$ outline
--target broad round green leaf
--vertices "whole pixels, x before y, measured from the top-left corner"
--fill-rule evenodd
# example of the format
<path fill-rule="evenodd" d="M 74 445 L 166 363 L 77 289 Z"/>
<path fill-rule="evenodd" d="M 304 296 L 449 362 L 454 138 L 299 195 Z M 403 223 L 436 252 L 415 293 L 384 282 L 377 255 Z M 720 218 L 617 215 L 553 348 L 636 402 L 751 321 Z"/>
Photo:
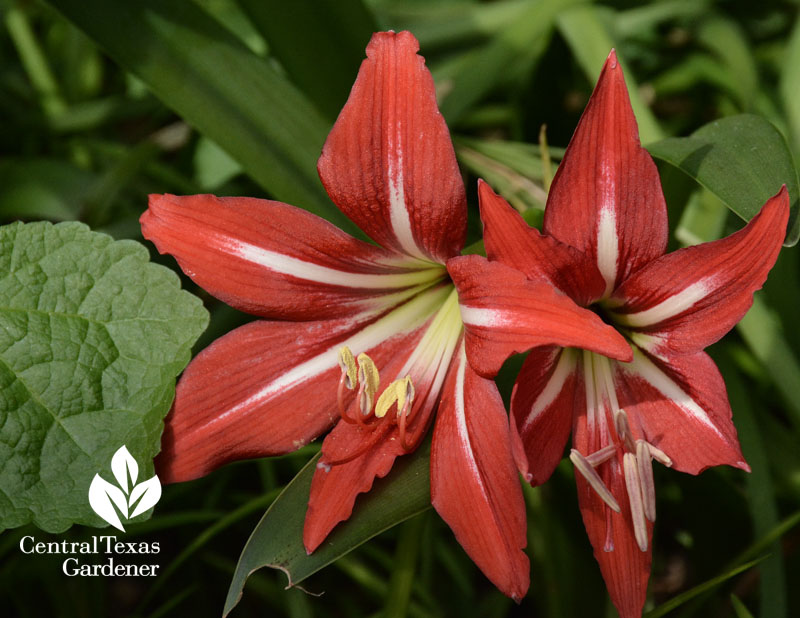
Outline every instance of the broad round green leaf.
<path fill-rule="evenodd" d="M 287 486 L 269 508 L 251 535 L 240 557 L 227 596 L 224 611 L 225 616 L 235 607 L 241 597 L 246 580 L 252 572 L 266 566 L 284 571 L 288 578 L 288 587 L 296 585 L 311 575 L 381 532 L 417 514 L 430 507 L 429 461 L 431 440 L 427 440 L 414 454 L 398 459 L 387 477 L 376 481 L 369 493 L 359 496 L 352 517 L 338 525 L 322 545 L 311 555 L 307 555 L 302 540 L 304 520 L 312 478 L 320 455 L 314 457 Z"/>
<path fill-rule="evenodd" d="M 17 223 L 0 228 L 0 530 L 32 522 L 50 533 L 63 531 L 74 523 L 98 526 L 106 524 L 91 510 L 87 496 L 92 479 L 97 472 L 109 478 L 112 455 L 124 444 L 142 466 L 141 479 L 153 476 L 152 459 L 160 448 L 161 423 L 173 399 L 175 378 L 188 362 L 192 345 L 208 323 L 208 316 L 199 299 L 180 289 L 179 277 L 165 267 L 149 263 L 149 252 L 135 241 L 116 241 L 79 223 Z"/>
<path fill-rule="evenodd" d="M 717 120 L 702 127 L 687 138 L 668 138 L 646 146 L 652 156 L 665 161 L 680 169 L 716 195 L 734 212 L 748 221 L 758 212 L 765 202 L 785 184 L 789 192 L 791 203 L 791 212 L 785 245 L 790 246 L 796 244 L 800 235 L 800 222 L 797 217 L 800 200 L 800 186 L 791 153 L 783 137 L 770 122 L 758 115 L 742 114 Z"/>

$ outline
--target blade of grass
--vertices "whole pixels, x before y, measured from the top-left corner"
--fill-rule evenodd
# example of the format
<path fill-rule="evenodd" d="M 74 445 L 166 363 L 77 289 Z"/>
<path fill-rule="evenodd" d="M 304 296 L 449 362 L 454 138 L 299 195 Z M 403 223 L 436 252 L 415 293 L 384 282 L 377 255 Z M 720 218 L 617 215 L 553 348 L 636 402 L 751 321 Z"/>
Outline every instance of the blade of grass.
<path fill-rule="evenodd" d="M 643 618 L 659 618 L 667 614 L 692 599 L 720 585 L 728 580 L 760 563 L 764 558 L 762 557 L 740 565 L 727 571 L 722 574 L 707 581 L 683 593 L 676 596 L 652 610 L 644 614 Z"/>
<path fill-rule="evenodd" d="M 726 384 L 733 411 L 742 450 L 753 471 L 746 478 L 748 504 L 753 522 L 754 535 L 758 538 L 763 537 L 779 523 L 778 511 L 767 452 L 755 416 L 751 400 L 744 387 L 743 377 L 735 368 L 735 364 L 723 356 L 718 364 L 720 369 L 727 378 Z M 783 618 L 787 614 L 786 578 L 780 544 L 776 539 L 767 549 L 771 554 L 759 566 L 760 607 L 759 616 L 763 618 Z"/>
<path fill-rule="evenodd" d="M 260 184 L 275 198 L 303 207 L 332 221 L 352 232 L 356 229 L 329 201 L 316 174 L 316 161 L 330 125 L 300 91 L 263 59 L 254 54 L 233 34 L 194 3 L 177 0 L 50 0 L 51 4 L 95 41 L 118 63 L 135 74 L 167 105 L 226 150 Z"/>
<path fill-rule="evenodd" d="M 713 16 L 702 23 L 697 33 L 698 41 L 707 48 L 720 60 L 725 71 L 731 74 L 730 84 L 735 88 L 733 94 L 738 98 L 742 111 L 749 111 L 753 106 L 754 98 L 759 89 L 757 68 L 745 34 L 739 24 L 730 18 L 719 16 Z"/>
<path fill-rule="evenodd" d="M 769 307 L 761 295 L 756 294 L 751 308 L 736 327 L 755 356 L 764 366 L 772 377 L 773 382 L 783 399 L 788 416 L 796 431 L 800 432 L 800 401 L 797 396 L 797 386 L 800 382 L 800 365 L 794 352 L 788 344 L 783 332 L 783 327 L 779 318 Z"/>
<path fill-rule="evenodd" d="M 413 585 L 423 526 L 425 522 L 424 514 L 420 514 L 403 524 L 398 538 L 394 563 L 391 574 L 388 593 L 384 607 L 384 618 L 403 618 L 407 613 Z"/>
<path fill-rule="evenodd" d="M 786 47 L 785 56 L 782 66 L 782 72 L 780 80 L 780 94 L 792 131 L 792 141 L 796 153 L 800 147 L 800 98 L 798 94 L 800 90 L 800 16 L 798 16 Z"/>
<path fill-rule="evenodd" d="M 264 507 L 274 501 L 281 490 L 277 489 L 264 495 L 259 496 L 251 500 L 219 519 L 200 534 L 163 570 L 155 582 L 143 597 L 139 605 L 139 609 L 146 607 L 156 594 L 184 562 L 208 543 L 211 539 L 224 530 L 255 511 Z"/>
<path fill-rule="evenodd" d="M 590 83 L 594 84 L 609 53 L 616 45 L 603 18 L 614 14 L 612 13 L 603 14 L 604 9 L 585 4 L 560 13 L 557 21 L 558 29 L 567 42 L 578 63 L 581 67 Z M 623 68 L 631 102 L 638 124 L 641 141 L 645 143 L 661 139 L 664 135 L 654 115 L 641 96 L 637 83 L 631 71 L 627 69 L 623 54 L 617 48 L 617 56 Z"/>
<path fill-rule="evenodd" d="M 515 70 L 532 65 L 545 49 L 557 15 L 566 7 L 574 5 L 583 0 L 540 0 L 529 3 L 529 7 L 508 27 L 501 31 L 484 46 L 465 54 L 455 70 L 448 77 L 447 82 L 438 84 L 441 93 L 440 110 L 449 123 L 455 123 L 469 110 L 497 85 L 502 78 L 507 75 L 509 66 L 514 66 Z"/>
<path fill-rule="evenodd" d="M 36 37 L 22 6 L 13 5 L 5 11 L 5 24 L 11 39 L 15 46 L 32 85 L 40 97 L 42 109 L 48 116 L 53 117 L 57 116 L 65 111 L 67 106 L 61 93 L 59 85 L 51 69 L 48 61 Z"/>
<path fill-rule="evenodd" d="M 237 0 L 269 45 L 269 55 L 280 61 L 290 78 L 330 120 L 335 119 L 346 100 L 364 55 L 364 51 L 372 33 L 378 29 L 372 15 L 361 0 L 320 1 L 316 0 Z"/>

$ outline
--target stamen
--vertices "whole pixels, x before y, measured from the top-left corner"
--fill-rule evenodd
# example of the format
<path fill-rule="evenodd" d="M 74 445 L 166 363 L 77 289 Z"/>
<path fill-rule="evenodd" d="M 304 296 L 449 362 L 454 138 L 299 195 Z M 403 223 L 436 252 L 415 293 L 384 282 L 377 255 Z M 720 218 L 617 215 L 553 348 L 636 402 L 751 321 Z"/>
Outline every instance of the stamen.
<path fill-rule="evenodd" d="M 349 347 L 345 346 L 339 349 L 339 364 L 343 374 L 343 378 L 347 389 L 352 390 L 355 386 L 357 382 L 357 372 L 355 359 Z"/>
<path fill-rule="evenodd" d="M 646 551 L 648 547 L 648 539 L 647 524 L 645 519 L 644 510 L 639 473 L 636 456 L 632 453 L 625 453 L 623 457 L 623 465 L 627 491 L 628 494 L 635 537 L 638 545 L 641 551 Z"/>
<path fill-rule="evenodd" d="M 571 449 L 569 457 L 575 467 L 582 475 L 602 500 L 613 510 L 619 513 L 620 509 L 619 505 L 611 492 L 606 486 L 594 468 L 584 456 L 580 452 L 575 449 Z"/>
<path fill-rule="evenodd" d="M 413 400 L 414 390 L 412 382 L 408 375 L 404 379 L 396 380 L 391 383 L 383 392 L 378 399 L 375 411 L 375 416 L 379 418 L 384 417 L 391 407 L 396 403 L 398 411 L 404 406 L 406 398 L 409 393 Z"/>
<path fill-rule="evenodd" d="M 341 418 L 345 421 L 352 424 L 357 422 L 348 415 L 344 399 L 344 389 L 353 387 L 347 387 L 348 378 L 346 372 L 343 373 L 339 381 L 337 392 L 337 400 Z"/>
<path fill-rule="evenodd" d="M 653 445 L 649 443 L 647 444 L 651 457 L 663 465 L 667 467 L 672 467 L 672 460 L 662 451 Z"/>
<path fill-rule="evenodd" d="M 342 419 L 349 423 L 356 423 L 353 419 L 348 416 L 344 398 L 345 396 L 344 389 L 352 390 L 357 385 L 357 370 L 354 357 L 350 349 L 346 346 L 339 349 L 339 364 L 342 371 L 337 390 L 337 399 L 340 415 Z"/>
<path fill-rule="evenodd" d="M 595 468 L 609 460 L 615 455 L 617 448 L 613 443 L 595 452 L 584 458 L 591 466 Z"/>
<path fill-rule="evenodd" d="M 624 444 L 625 448 L 630 452 L 635 451 L 635 444 L 634 444 L 627 415 L 623 409 L 617 409 L 614 413 L 614 423 L 616 432 L 619 438 Z"/>
<path fill-rule="evenodd" d="M 372 410 L 375 394 L 379 386 L 380 380 L 378 370 L 371 358 L 365 352 L 358 355 L 358 377 L 359 381 L 358 402 L 362 418 L 368 416 Z"/>
<path fill-rule="evenodd" d="M 379 418 L 384 417 L 391 407 L 396 404 L 397 408 L 397 412 L 396 421 L 398 425 L 399 437 L 402 448 L 406 451 L 412 450 L 412 446 L 406 443 L 406 421 L 412 407 L 415 391 L 411 377 L 407 376 L 400 380 L 396 380 L 389 385 L 380 396 L 376 405 L 375 415 Z"/>
<path fill-rule="evenodd" d="M 656 514 L 656 504 L 654 483 L 652 465 L 652 459 L 648 445 L 644 440 L 636 440 L 636 459 L 638 468 L 640 484 L 645 516 L 650 522 L 655 522 Z"/>

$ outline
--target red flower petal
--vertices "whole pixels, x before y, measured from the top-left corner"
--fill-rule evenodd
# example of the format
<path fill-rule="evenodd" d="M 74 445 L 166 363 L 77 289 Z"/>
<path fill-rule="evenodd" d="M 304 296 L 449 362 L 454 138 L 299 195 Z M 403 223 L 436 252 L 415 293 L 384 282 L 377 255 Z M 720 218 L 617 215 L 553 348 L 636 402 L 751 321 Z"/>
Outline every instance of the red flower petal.
<path fill-rule="evenodd" d="M 304 531 L 304 541 L 307 551 L 312 552 L 319 546 L 338 523 L 349 518 L 359 494 L 370 490 L 375 479 L 387 475 L 396 457 L 406 453 L 395 419 L 397 412 L 393 406 L 383 419 L 371 419 L 368 427 L 363 428 L 355 424 L 340 422 L 323 442 L 322 455 L 313 479 Z M 442 343 L 435 353 L 431 354 L 429 335 L 442 335 L 436 315 L 416 331 L 414 339 L 397 339 L 391 347 L 385 346 L 380 360 L 373 358 L 381 371 L 381 392 L 394 380 L 410 375 L 414 386 L 415 395 L 406 430 L 405 441 L 410 450 L 416 448 L 423 438 L 440 398 L 441 390 L 454 348 L 460 333 L 460 324 L 455 332 L 455 340 Z"/>
<path fill-rule="evenodd" d="M 576 480 L 579 504 L 584 524 L 611 599 L 622 618 L 640 618 L 645 601 L 652 557 L 652 536 L 653 524 L 646 520 L 648 543 L 647 551 L 642 552 L 636 541 L 620 455 L 603 465 L 603 469 L 610 472 L 601 475 L 606 485 L 621 507 L 620 514 L 612 511 L 583 477 L 576 473 Z M 575 447 L 583 452 L 579 443 L 584 441 L 580 433 L 576 431 Z M 608 547 L 613 547 L 613 551 L 607 551 Z"/>
<path fill-rule="evenodd" d="M 472 366 L 479 374 L 492 378 L 509 356 L 537 346 L 553 344 L 580 347 L 623 360 L 631 359 L 630 347 L 622 336 L 612 327 L 607 325 L 595 314 L 578 306 L 565 295 L 560 293 L 549 284 L 529 280 L 519 271 L 497 262 L 490 262 L 479 256 L 472 255 L 454 258 L 448 261 L 448 270 L 458 290 L 462 319 L 465 325 L 467 353 Z"/>
<path fill-rule="evenodd" d="M 742 229 L 726 238 L 683 249 L 661 257 L 634 274 L 618 288 L 609 302 L 620 306 L 613 311 L 619 322 L 647 335 L 634 340 L 655 354 L 690 353 L 699 351 L 718 340 L 740 320 L 751 306 L 753 293 L 761 287 L 776 260 L 784 239 L 789 212 L 789 198 L 785 187 L 764 205 L 761 211 Z"/>
<path fill-rule="evenodd" d="M 422 259 L 432 259 L 441 263 L 460 252 L 466 232 L 466 204 L 463 185 L 446 125 L 437 108 L 433 81 L 422 57 L 415 55 L 419 48 L 417 40 L 408 32 L 385 32 L 374 34 L 367 48 L 367 59 L 363 62 L 350 96 L 324 146 L 318 169 L 324 186 L 337 206 L 374 240 L 383 246 Z"/>
<path fill-rule="evenodd" d="M 364 311 L 379 312 L 399 302 L 392 293 L 442 276 L 434 269 L 420 271 L 408 268 L 409 260 L 351 237 L 323 219 L 297 208 L 279 202 L 246 198 L 219 198 L 209 195 L 187 196 L 153 195 L 141 221 L 144 236 L 155 243 L 160 252 L 174 255 L 184 271 L 199 285 L 228 304 L 247 312 L 267 317 L 298 320 L 338 317 Z"/>
<path fill-rule="evenodd" d="M 477 375 L 468 365 L 462 344 L 448 373 L 437 417 L 431 456 L 431 493 L 433 506 L 455 533 L 457 540 L 483 572 L 503 593 L 519 602 L 526 592 L 529 584 L 529 561 L 522 549 L 526 544 L 526 520 L 523 498 L 512 455 L 508 421 L 499 393 L 494 383 Z"/>
<path fill-rule="evenodd" d="M 552 184 L 545 212 L 543 228 L 545 233 L 580 250 L 596 262 L 607 284 L 605 292 L 610 293 L 622 281 L 645 264 L 664 253 L 668 232 L 666 208 L 656 167 L 650 156 L 640 145 L 637 126 L 630 103 L 621 67 L 613 50 L 606 61 L 593 94 L 583 114 Z"/>
<path fill-rule="evenodd" d="M 524 450 L 524 458 L 517 460 L 520 471 L 531 485 L 539 485 L 548 480 L 563 455 L 572 425 L 573 413 L 585 409 L 585 398 L 581 364 L 582 353 L 578 350 L 561 348 L 556 346 L 543 346 L 531 350 L 516 381 L 511 401 L 512 430 L 518 435 Z"/>
<path fill-rule="evenodd" d="M 529 226 L 517 212 L 484 181 L 479 180 L 479 193 L 481 216 L 484 226 L 484 240 L 488 258 L 520 270 L 531 280 L 543 279 L 550 282 L 580 305 L 587 306 L 602 296 L 607 285 L 594 263 L 581 252 L 550 237 L 541 235 L 538 230 Z"/>
<path fill-rule="evenodd" d="M 308 507 L 305 519 L 303 539 L 306 550 L 309 554 L 317 549 L 336 525 L 350 517 L 358 494 L 367 492 L 371 489 L 376 478 L 382 478 L 389 473 L 396 458 L 404 453 L 399 441 L 388 437 L 396 433 L 387 422 L 381 426 L 378 436 L 365 436 L 358 426 L 340 422 L 326 438 L 325 444 L 335 440 L 341 450 L 359 450 L 363 439 L 375 440 L 360 456 L 346 463 L 331 465 L 324 463 L 325 456 L 319 461 L 312 482 Z"/>
<path fill-rule="evenodd" d="M 640 351 L 635 351 L 634 360 L 631 364 L 615 363 L 614 383 L 620 407 L 626 411 L 635 437 L 642 438 L 656 446 L 671 458 L 675 469 L 696 475 L 708 467 L 725 464 L 749 471 L 740 448 L 723 379 L 711 358 L 704 352 L 688 355 L 676 355 L 665 361 L 649 357 Z"/>
<path fill-rule="evenodd" d="M 621 509 L 616 513 L 603 500 L 577 469 L 575 473 L 579 504 L 584 524 L 611 598 L 622 618 L 640 618 L 645 601 L 652 554 L 652 522 L 645 520 L 647 543 L 647 550 L 642 552 L 636 539 L 628 494 L 623 469 L 623 450 L 619 447 L 612 458 L 596 467 L 596 472 Z M 614 429 L 612 403 L 603 393 L 603 388 L 595 380 L 603 381 L 598 371 L 616 363 L 584 353 L 583 365 L 585 380 L 592 380 L 594 384 L 587 384 L 585 401 L 586 407 L 574 416 L 573 435 L 573 447 L 585 457 L 613 444 Z"/>
<path fill-rule="evenodd" d="M 380 368 L 405 360 L 418 342 L 432 313 L 440 307 L 452 288 L 448 286 L 425 292 L 376 320 L 366 323 L 350 318 L 327 321 L 302 323 L 257 321 L 239 328 L 218 339 L 191 362 L 178 383 L 175 402 L 167 420 L 157 468 L 163 482 L 183 481 L 199 477 L 230 461 L 253 457 L 280 454 L 294 450 L 326 430 L 338 417 L 337 392 L 341 372 L 338 362 L 338 349 L 347 344 L 355 353 L 366 352 Z"/>

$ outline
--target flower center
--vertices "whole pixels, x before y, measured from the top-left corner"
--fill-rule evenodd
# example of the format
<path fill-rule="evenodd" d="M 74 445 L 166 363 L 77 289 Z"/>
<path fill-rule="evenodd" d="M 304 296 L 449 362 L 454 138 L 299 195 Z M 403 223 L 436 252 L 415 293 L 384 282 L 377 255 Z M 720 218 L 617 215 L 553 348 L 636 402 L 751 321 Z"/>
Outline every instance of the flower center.
<path fill-rule="evenodd" d="M 375 396 L 380 384 L 379 370 L 367 354 L 361 353 L 356 360 L 348 346 L 343 346 L 339 352 L 339 364 L 342 371 L 338 389 L 338 402 L 340 414 L 343 420 L 373 430 L 387 417 L 387 413 L 395 406 L 396 414 L 388 417 L 398 426 L 400 443 L 405 451 L 410 451 L 413 447 L 406 442 L 406 423 L 414 401 L 415 390 L 410 376 L 395 380 L 382 392 L 375 404 Z M 345 400 L 347 390 L 356 390 L 357 408 L 353 415 L 348 413 L 348 405 Z"/>
<path fill-rule="evenodd" d="M 599 316 L 604 323 L 618 329 L 618 325 L 612 314 L 605 305 L 603 301 L 599 301 L 592 304 L 587 308 Z"/>
<path fill-rule="evenodd" d="M 632 433 L 627 413 L 619 406 L 613 381 L 611 361 L 600 355 L 584 352 L 584 361 L 587 392 L 587 425 L 592 433 L 598 436 L 601 448 L 585 456 L 576 449 L 571 449 L 570 458 L 576 469 L 608 507 L 617 513 L 621 512 L 618 501 L 607 486 L 598 470 L 603 471 L 606 476 L 620 473 L 620 459 L 635 537 L 641 551 L 646 551 L 648 546 L 647 521 L 654 522 L 656 515 L 655 493 L 652 468 L 653 458 L 669 468 L 673 463 L 663 451 L 643 439 L 636 439 Z M 605 551 L 612 551 L 614 547 L 611 532 L 611 514 L 608 512 Z M 612 410 L 613 433 L 609 426 L 606 410 Z M 600 469 L 605 465 L 611 468 Z"/>

